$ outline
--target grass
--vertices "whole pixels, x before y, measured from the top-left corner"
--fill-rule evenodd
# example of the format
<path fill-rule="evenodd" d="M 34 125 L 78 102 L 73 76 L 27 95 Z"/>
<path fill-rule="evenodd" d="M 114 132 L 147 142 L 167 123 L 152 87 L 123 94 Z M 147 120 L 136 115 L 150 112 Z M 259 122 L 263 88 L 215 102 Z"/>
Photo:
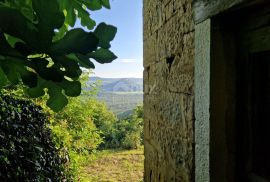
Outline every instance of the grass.
<path fill-rule="evenodd" d="M 143 181 L 143 162 L 144 158 L 143 153 L 143 148 L 136 150 L 107 150 L 102 152 L 98 154 L 95 160 L 84 166 L 81 169 L 80 177 L 82 182 L 128 182 L 126 181 L 133 182 L 138 182 Z"/>

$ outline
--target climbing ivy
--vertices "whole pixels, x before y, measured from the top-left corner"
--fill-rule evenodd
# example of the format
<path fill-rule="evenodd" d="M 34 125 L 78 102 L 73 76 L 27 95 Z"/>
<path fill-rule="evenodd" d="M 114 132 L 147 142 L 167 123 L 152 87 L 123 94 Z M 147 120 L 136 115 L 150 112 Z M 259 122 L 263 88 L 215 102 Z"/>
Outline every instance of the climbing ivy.
<path fill-rule="evenodd" d="M 103 7 L 110 8 L 109 0 L 10 0 L 0 0 L 0 88 L 17 84 L 21 81 L 26 86 L 25 93 L 32 98 L 40 97 L 46 93 L 50 96 L 46 104 L 55 111 L 61 110 L 68 102 L 67 96 L 75 97 L 81 94 L 81 82 L 78 80 L 82 73 L 82 68 L 94 69 L 95 67 L 91 59 L 93 59 L 102 64 L 111 62 L 117 58 L 110 50 L 110 43 L 114 38 L 117 30 L 114 26 L 104 23 L 98 24 L 93 31 L 87 31 L 81 28 L 67 28 L 74 26 L 77 19 L 80 19 L 82 25 L 87 27 L 89 30 L 95 28 L 95 22 L 89 17 L 89 11 L 97 10 Z"/>

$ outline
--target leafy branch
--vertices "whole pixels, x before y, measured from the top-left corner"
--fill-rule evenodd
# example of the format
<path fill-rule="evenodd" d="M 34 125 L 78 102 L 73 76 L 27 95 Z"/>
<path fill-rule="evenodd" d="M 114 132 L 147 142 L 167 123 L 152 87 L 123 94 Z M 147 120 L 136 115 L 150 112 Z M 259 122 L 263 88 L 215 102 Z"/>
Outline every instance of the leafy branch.
<path fill-rule="evenodd" d="M 27 0 L 15 1 L 5 1 L 0 3 L 0 88 L 10 83 L 16 85 L 21 81 L 28 87 L 25 91 L 29 96 L 34 98 L 42 96 L 46 93 L 50 96 L 46 104 L 55 111 L 59 111 L 68 103 L 67 96 L 75 97 L 81 94 L 81 82 L 78 80 L 82 73 L 82 68 L 95 68 L 94 63 L 90 60 L 93 59 L 100 63 L 109 63 L 118 58 L 108 49 L 111 47 L 110 42 L 114 39 L 117 29 L 113 26 L 102 23 L 97 26 L 94 31 L 88 32 L 80 28 L 67 30 L 67 25 L 74 26 L 76 19 L 80 18 L 83 25 L 91 30 L 95 25 L 89 16 L 89 10 L 97 10 L 103 7 L 110 8 L 109 0 L 57 0 Z M 60 32 L 64 35 L 59 36 Z"/>

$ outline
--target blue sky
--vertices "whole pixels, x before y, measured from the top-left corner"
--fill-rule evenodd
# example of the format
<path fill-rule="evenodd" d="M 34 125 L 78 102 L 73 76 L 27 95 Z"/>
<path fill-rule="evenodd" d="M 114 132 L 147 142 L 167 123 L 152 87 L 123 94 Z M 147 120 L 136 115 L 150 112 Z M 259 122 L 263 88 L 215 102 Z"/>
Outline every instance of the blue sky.
<path fill-rule="evenodd" d="M 111 45 L 112 45 L 111 49 L 119 58 L 112 63 L 108 64 L 102 64 L 95 63 L 96 67 L 94 71 L 96 76 L 105 77 L 111 77 L 115 78 L 126 77 L 142 77 L 143 73 L 143 56 L 142 49 L 143 51 L 142 24 L 142 0 L 111 0 L 111 10 L 103 9 L 98 11 L 92 12 L 91 16 L 97 23 L 104 22 L 108 24 L 112 24 L 118 28 L 117 34 Z"/>

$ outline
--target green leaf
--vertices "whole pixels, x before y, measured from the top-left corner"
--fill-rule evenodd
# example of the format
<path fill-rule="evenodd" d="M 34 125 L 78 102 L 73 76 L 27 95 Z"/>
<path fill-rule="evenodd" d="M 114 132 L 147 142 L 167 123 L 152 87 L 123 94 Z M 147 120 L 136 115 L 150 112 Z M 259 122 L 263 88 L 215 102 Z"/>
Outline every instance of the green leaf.
<path fill-rule="evenodd" d="M 77 1 L 71 0 L 58 0 L 60 7 L 60 8 L 64 13 L 66 17 L 65 22 L 65 24 L 67 24 L 72 27 L 75 25 L 76 18 L 79 18 L 81 22 L 81 25 L 86 27 L 90 30 L 94 28 L 96 24 L 94 20 L 91 19 L 89 14 L 86 8 L 87 8 L 90 10 L 95 10 L 99 8 L 100 10 L 102 7 L 100 3 L 100 0 L 75 0 Z"/>
<path fill-rule="evenodd" d="M 78 61 L 81 66 L 86 68 L 90 68 L 94 69 L 95 67 L 95 65 L 90 61 L 89 57 L 84 55 L 79 54 L 77 55 L 78 57 Z"/>
<path fill-rule="evenodd" d="M 64 75 L 62 71 L 56 66 L 54 65 L 50 67 L 47 67 L 47 66 L 49 62 L 45 59 L 42 58 L 32 59 L 31 63 L 29 63 L 29 67 L 30 67 L 35 70 L 40 77 L 46 80 L 50 80 L 55 82 L 59 82 L 63 81 L 64 77 Z"/>
<path fill-rule="evenodd" d="M 33 98 L 37 98 L 43 96 L 45 93 L 43 89 L 44 88 L 38 87 L 34 87 L 36 88 L 29 88 L 25 90 L 25 92 L 29 97 Z"/>
<path fill-rule="evenodd" d="M 78 81 L 70 81 L 66 80 L 61 83 L 61 87 L 65 90 L 65 94 L 68 96 L 75 97 L 79 96 L 81 93 L 81 83 Z"/>
<path fill-rule="evenodd" d="M 92 33 L 90 31 L 89 33 L 84 31 L 83 29 L 77 28 L 78 29 L 73 29 L 67 32 L 65 36 L 60 40 L 55 43 L 54 44 L 51 48 L 51 52 L 54 54 L 62 55 L 63 54 L 77 53 L 86 54 L 93 51 L 97 49 L 98 41 L 97 37 Z"/>
<path fill-rule="evenodd" d="M 59 30 L 54 33 L 56 34 L 53 38 L 53 42 L 59 41 L 59 40 L 63 38 L 65 34 L 68 30 L 68 24 L 64 24 Z"/>
<path fill-rule="evenodd" d="M 98 62 L 102 64 L 105 63 L 109 63 L 116 59 L 117 57 L 116 55 L 109 50 L 107 49 L 99 48 L 101 49 L 99 49 L 96 51 L 88 54 L 86 55 L 94 59 Z"/>
<path fill-rule="evenodd" d="M 54 35 L 54 29 L 59 29 L 63 24 L 65 19 L 64 16 L 63 12 L 59 12 L 59 6 L 56 0 L 33 0 L 33 8 L 35 11 L 37 15 L 38 19 L 38 25 L 37 25 L 39 32 L 39 39 L 42 44 L 40 46 L 42 50 L 45 50 L 50 47 L 53 35 Z"/>
<path fill-rule="evenodd" d="M 7 84 L 8 80 L 6 76 L 1 67 L 0 68 L 0 88 L 1 88 Z"/>
<path fill-rule="evenodd" d="M 20 69 L 19 72 L 22 80 L 24 84 L 31 88 L 36 87 L 37 85 L 37 75 L 35 73 L 31 72 L 26 69 Z"/>
<path fill-rule="evenodd" d="M 20 77 L 24 84 L 28 86 L 29 87 L 35 87 L 37 84 L 37 76 L 35 73 L 28 70 L 27 71 L 26 65 L 27 61 L 23 59 L 7 56 L 5 60 L 2 60 L 1 64 L 4 72 L 11 83 L 15 84 L 19 83 L 19 77 Z"/>
<path fill-rule="evenodd" d="M 107 49 L 111 47 L 110 43 L 114 38 L 116 34 L 117 30 L 117 28 L 111 25 L 108 25 L 104 23 L 100 23 L 95 30 L 94 33 L 98 38 L 99 40 L 99 46 L 103 48 Z"/>
<path fill-rule="evenodd" d="M 19 42 L 23 43 L 24 42 L 20 39 L 16 37 L 6 34 L 5 35 L 6 39 L 9 44 L 10 44 L 10 46 L 14 48 L 16 43 Z"/>
<path fill-rule="evenodd" d="M 29 88 L 25 89 L 25 92 L 29 97 L 34 98 L 40 97 L 44 95 L 45 94 L 44 87 L 46 83 L 46 81 L 40 78 L 38 78 L 38 83 L 36 87 L 34 88 Z"/>
<path fill-rule="evenodd" d="M 19 83 L 19 76 L 15 67 L 11 64 L 5 64 L 1 66 L 3 67 L 2 68 L 4 72 L 6 75 L 6 76 L 11 83 L 16 85 L 17 84 Z"/>
<path fill-rule="evenodd" d="M 1 31 L 0 33 L 0 52 L 2 55 L 11 56 L 18 57 L 22 57 L 18 51 L 10 46 L 10 45 L 7 41 L 3 33 Z"/>
<path fill-rule="evenodd" d="M 110 9 L 110 4 L 109 0 L 101 0 L 103 6 L 107 8 L 108 9 Z"/>
<path fill-rule="evenodd" d="M 28 20 L 17 10 L 11 8 L 1 7 L 0 8 L 0 29 L 5 33 L 18 38 L 22 40 L 30 45 L 34 47 L 38 45 L 36 40 L 37 32 L 35 25 Z"/>
<path fill-rule="evenodd" d="M 91 1 L 84 1 L 84 3 L 88 9 L 93 11 L 98 10 L 99 10 L 103 7 L 102 6 L 100 2 L 100 0 L 93 0 Z"/>
<path fill-rule="evenodd" d="M 96 22 L 92 19 L 90 18 L 90 14 L 85 10 L 84 10 L 80 12 L 79 11 L 78 16 L 79 16 L 81 20 L 81 24 L 86 27 L 90 30 L 91 30 L 96 26 Z"/>
<path fill-rule="evenodd" d="M 70 3 L 72 3 L 72 1 L 69 3 L 68 4 L 66 11 L 67 15 L 66 16 L 66 22 L 70 25 L 68 26 L 74 27 L 76 20 L 76 16 L 75 11 L 71 5 Z"/>
<path fill-rule="evenodd" d="M 70 78 L 75 79 L 75 80 L 79 78 L 79 77 L 82 73 L 82 71 L 79 66 L 78 64 L 77 57 L 76 59 L 70 58 L 67 56 L 55 56 L 57 57 L 53 57 L 53 60 L 62 65 L 65 69 L 66 70 L 62 73 L 65 75 L 69 77 Z"/>
<path fill-rule="evenodd" d="M 57 112 L 64 108 L 68 103 L 68 99 L 63 95 L 62 90 L 61 88 L 55 85 L 52 86 L 51 85 L 49 89 L 48 87 L 48 93 L 50 97 L 49 98 L 46 104 L 47 104 L 47 106 L 51 108 L 53 111 Z"/>

